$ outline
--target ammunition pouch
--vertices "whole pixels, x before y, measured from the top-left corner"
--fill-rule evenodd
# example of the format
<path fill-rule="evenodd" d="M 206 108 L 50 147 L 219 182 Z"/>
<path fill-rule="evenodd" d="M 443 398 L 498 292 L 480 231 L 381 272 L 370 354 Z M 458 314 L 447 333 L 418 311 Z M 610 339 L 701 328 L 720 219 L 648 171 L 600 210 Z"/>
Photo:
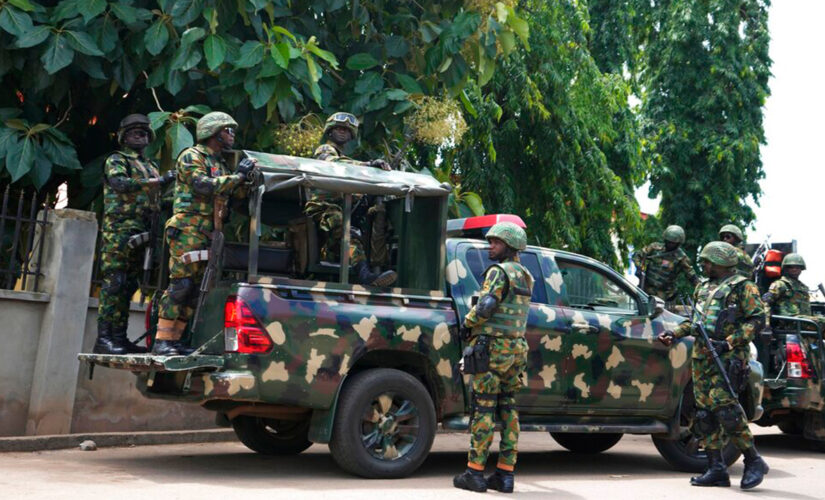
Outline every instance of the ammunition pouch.
<path fill-rule="evenodd" d="M 489 366 L 490 358 L 488 340 L 488 336 L 479 336 L 474 344 L 466 347 L 462 354 L 462 372 L 465 374 L 477 374 L 489 372 Z"/>
<path fill-rule="evenodd" d="M 747 362 L 735 357 L 727 360 L 726 365 L 726 370 L 733 389 L 740 395 L 746 389 L 751 369 Z"/>
<path fill-rule="evenodd" d="M 127 241 L 127 247 L 130 249 L 134 249 L 144 245 L 149 241 L 150 235 L 148 231 L 135 234 L 129 237 Z"/>
<path fill-rule="evenodd" d="M 713 412 L 705 409 L 698 409 L 694 417 L 693 428 L 696 434 L 703 437 L 711 434 L 718 428 L 719 424 Z"/>
<path fill-rule="evenodd" d="M 738 318 L 738 308 L 735 306 L 731 306 L 726 308 L 719 313 L 714 328 L 714 337 L 718 340 L 724 339 L 725 336 L 724 331 L 724 327 L 728 324 L 735 323 Z"/>

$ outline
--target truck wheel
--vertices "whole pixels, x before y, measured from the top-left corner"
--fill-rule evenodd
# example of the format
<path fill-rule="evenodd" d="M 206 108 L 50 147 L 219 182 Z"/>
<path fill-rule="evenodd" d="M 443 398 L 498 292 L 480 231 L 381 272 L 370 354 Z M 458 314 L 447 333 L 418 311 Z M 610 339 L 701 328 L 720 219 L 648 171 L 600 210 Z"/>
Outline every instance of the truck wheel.
<path fill-rule="evenodd" d="M 690 430 L 696 410 L 693 395 L 692 384 L 688 384 L 684 390 L 679 422 L 680 426 L 678 439 L 668 439 L 656 436 L 652 436 L 653 443 L 660 454 L 674 469 L 685 472 L 704 472 L 707 467 L 707 455 L 699 441 Z M 729 443 L 722 449 L 722 456 L 725 463 L 730 466 L 738 459 L 741 453 L 733 444 Z"/>
<path fill-rule="evenodd" d="M 310 447 L 312 443 L 307 439 L 310 420 L 299 421 L 270 419 L 248 416 L 239 416 L 232 420 L 232 426 L 239 440 L 251 450 L 264 455 L 294 455 L 300 453 Z"/>
<path fill-rule="evenodd" d="M 607 450 L 613 447 L 622 438 L 623 434 L 619 433 L 600 434 L 578 433 L 558 433 L 552 432 L 551 435 L 555 441 L 568 450 L 576 453 L 593 454 L 599 453 Z"/>
<path fill-rule="evenodd" d="M 433 403 L 427 390 L 420 381 L 411 375 L 396 369 L 372 369 L 355 375 L 346 383 L 340 394 L 329 448 L 335 461 L 346 471 L 367 478 L 396 478 L 408 476 L 418 468 L 426 457 L 433 443 L 436 427 L 436 418 Z"/>

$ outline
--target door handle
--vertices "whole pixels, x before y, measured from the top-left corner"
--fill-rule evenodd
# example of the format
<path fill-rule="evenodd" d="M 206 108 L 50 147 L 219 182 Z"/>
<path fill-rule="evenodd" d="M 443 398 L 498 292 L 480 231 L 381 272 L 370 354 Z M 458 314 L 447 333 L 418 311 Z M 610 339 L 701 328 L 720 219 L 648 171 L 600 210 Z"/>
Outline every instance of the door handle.
<path fill-rule="evenodd" d="M 581 331 L 585 333 L 590 334 L 599 333 L 600 329 L 587 323 L 572 323 L 572 329 L 579 331 Z"/>

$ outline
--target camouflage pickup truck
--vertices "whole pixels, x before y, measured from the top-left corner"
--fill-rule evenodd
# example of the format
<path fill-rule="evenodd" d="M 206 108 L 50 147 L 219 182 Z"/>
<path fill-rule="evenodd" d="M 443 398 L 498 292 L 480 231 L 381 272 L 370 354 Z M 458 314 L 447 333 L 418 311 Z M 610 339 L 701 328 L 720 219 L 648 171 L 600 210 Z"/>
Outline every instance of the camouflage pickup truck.
<path fill-rule="evenodd" d="M 315 443 L 327 443 L 336 462 L 348 472 L 371 478 L 394 478 L 412 474 L 426 458 L 438 430 L 467 430 L 470 416 L 470 386 L 457 367 L 463 347 L 458 325 L 471 306 L 489 261 L 483 235 L 496 221 L 508 220 L 524 225 L 516 215 L 494 215 L 447 221 L 448 188 L 429 176 L 252 152 L 243 153 L 258 160 L 263 175 L 251 192 L 248 242 L 227 244 L 216 285 L 206 293 L 198 324 L 191 325 L 191 344 L 201 348 L 188 357 L 79 355 L 82 362 L 136 372 L 139 390 L 148 397 L 193 401 L 216 413 L 219 424 L 231 425 L 244 445 L 261 454 L 296 454 Z M 526 333 L 530 351 L 524 387 L 517 397 L 523 431 L 547 432 L 565 448 L 585 454 L 608 450 L 625 434 L 649 434 L 663 457 L 679 470 L 702 471 L 706 460 L 690 429 L 694 408 L 690 379 L 691 337 L 666 348 L 654 339 L 658 333 L 682 320 L 603 263 L 581 255 L 531 246 L 522 253 L 522 262 L 536 279 Z M 374 288 L 351 284 L 347 251 L 336 264 L 319 260 L 320 233 L 302 209 L 311 188 L 340 194 L 344 210 L 343 249 L 359 212 L 352 207 L 381 201 L 390 224 L 389 264 L 398 274 L 397 288 Z M 741 399 L 751 418 L 761 415 L 761 365 L 753 360 L 750 390 Z M 261 241 L 261 226 L 277 229 L 283 241 Z M 725 455 L 729 462 L 738 458 L 734 446 Z"/>

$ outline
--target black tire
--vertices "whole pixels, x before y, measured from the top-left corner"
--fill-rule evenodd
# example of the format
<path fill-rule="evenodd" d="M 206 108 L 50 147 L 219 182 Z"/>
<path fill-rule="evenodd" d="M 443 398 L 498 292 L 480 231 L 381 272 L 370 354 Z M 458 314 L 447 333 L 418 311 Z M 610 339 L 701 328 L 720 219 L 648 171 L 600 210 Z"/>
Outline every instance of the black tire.
<path fill-rule="evenodd" d="M 777 425 L 782 433 L 792 435 L 802 435 L 804 428 L 804 423 L 801 417 L 792 417 L 790 418 L 779 422 Z"/>
<path fill-rule="evenodd" d="M 594 434 L 584 433 L 557 433 L 551 432 L 550 434 L 556 442 L 571 452 L 587 454 L 594 454 L 603 452 L 613 447 L 622 438 L 623 434 L 619 433 Z"/>
<path fill-rule="evenodd" d="M 695 411 L 692 384 L 688 384 L 683 394 L 683 400 L 681 405 L 679 438 L 674 440 L 656 436 L 652 436 L 653 443 L 662 457 L 676 470 L 686 472 L 704 472 L 707 467 L 707 456 L 698 439 L 691 431 Z M 741 453 L 732 443 L 728 443 L 722 450 L 723 461 L 729 466 L 736 462 Z"/>
<path fill-rule="evenodd" d="M 367 478 L 398 478 L 410 475 L 422 464 L 432 446 L 436 429 L 435 409 L 429 393 L 422 383 L 410 374 L 394 369 L 372 369 L 355 375 L 347 381 L 340 394 L 329 448 L 334 459 L 340 467 L 349 472 Z"/>
<path fill-rule="evenodd" d="M 264 455 L 293 455 L 298 454 L 310 447 L 312 443 L 308 440 L 309 420 L 298 421 L 269 419 L 249 416 L 239 416 L 232 420 L 232 426 L 239 440 L 251 450 Z"/>

